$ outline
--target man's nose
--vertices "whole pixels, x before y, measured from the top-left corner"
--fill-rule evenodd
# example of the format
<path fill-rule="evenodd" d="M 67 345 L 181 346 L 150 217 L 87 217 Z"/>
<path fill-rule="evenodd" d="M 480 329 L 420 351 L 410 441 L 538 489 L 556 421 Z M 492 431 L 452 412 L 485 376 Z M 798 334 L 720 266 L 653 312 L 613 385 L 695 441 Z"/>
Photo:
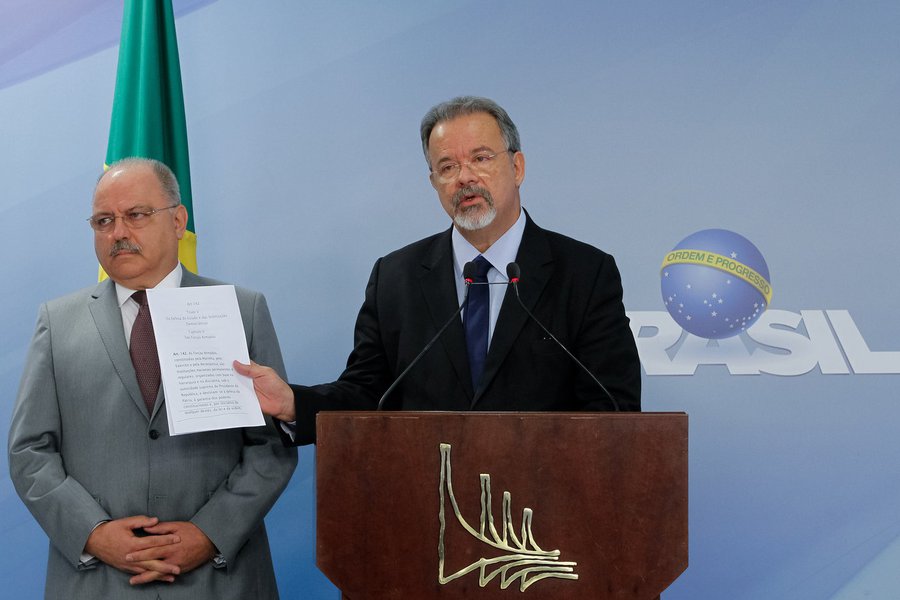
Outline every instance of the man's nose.
<path fill-rule="evenodd" d="M 130 230 L 126 224 L 124 217 L 119 216 L 115 218 L 113 225 L 112 233 L 115 239 L 117 240 L 129 237 Z"/>
<path fill-rule="evenodd" d="M 469 162 L 461 162 L 458 178 L 458 182 L 464 187 L 479 180 L 480 176 L 476 173 Z"/>

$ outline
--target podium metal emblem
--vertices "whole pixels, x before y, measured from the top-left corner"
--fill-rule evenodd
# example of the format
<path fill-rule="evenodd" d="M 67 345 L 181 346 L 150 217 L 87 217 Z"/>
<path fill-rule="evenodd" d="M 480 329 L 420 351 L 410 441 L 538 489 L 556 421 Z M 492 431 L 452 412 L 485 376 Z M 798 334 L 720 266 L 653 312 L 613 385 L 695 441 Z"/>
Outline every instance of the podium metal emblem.
<path fill-rule="evenodd" d="M 450 457 L 451 444 L 441 443 L 440 490 L 438 568 L 439 584 L 445 585 L 474 571 L 479 571 L 479 585 L 484 588 L 493 579 L 499 577 L 500 588 L 505 589 L 518 579 L 521 593 L 533 584 L 543 579 L 550 578 L 576 580 L 578 576 L 575 571 L 576 562 L 560 561 L 560 550 L 542 550 L 532 532 L 533 510 L 527 507 L 523 509 L 520 531 L 517 536 L 512 517 L 512 497 L 509 491 L 503 491 L 501 527 L 498 532 L 493 515 L 491 483 L 491 474 L 480 474 L 481 498 L 481 512 L 477 530 L 463 517 L 453 491 Z M 448 525 L 448 503 L 452 513 L 449 524 L 453 525 L 453 517 L 475 542 L 480 542 L 484 547 L 481 558 L 452 574 L 445 575 L 445 535 Z M 489 551 L 492 556 L 485 556 Z"/>

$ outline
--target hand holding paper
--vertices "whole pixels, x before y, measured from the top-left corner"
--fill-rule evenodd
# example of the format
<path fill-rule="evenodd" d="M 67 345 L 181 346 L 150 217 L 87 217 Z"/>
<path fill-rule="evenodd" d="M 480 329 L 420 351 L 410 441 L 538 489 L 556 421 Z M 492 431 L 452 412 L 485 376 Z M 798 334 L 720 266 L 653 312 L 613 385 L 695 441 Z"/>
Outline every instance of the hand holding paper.
<path fill-rule="evenodd" d="M 235 360 L 233 364 L 235 370 L 240 374 L 251 378 L 261 408 L 264 413 L 285 422 L 293 422 L 296 418 L 293 390 L 278 375 L 273 369 L 255 363 L 245 364 Z"/>

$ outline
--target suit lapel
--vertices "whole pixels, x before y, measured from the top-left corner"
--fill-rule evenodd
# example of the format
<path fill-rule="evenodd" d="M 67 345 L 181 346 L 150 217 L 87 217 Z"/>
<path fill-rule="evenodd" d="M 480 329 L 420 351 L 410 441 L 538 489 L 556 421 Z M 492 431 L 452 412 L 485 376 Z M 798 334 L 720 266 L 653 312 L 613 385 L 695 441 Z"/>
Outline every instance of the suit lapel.
<path fill-rule="evenodd" d="M 124 334 L 124 329 L 114 283 L 109 279 L 98 284 L 89 303 L 89 308 L 96 327 L 113 365 L 129 395 L 142 414 L 152 420 L 161 408 L 164 402 L 163 387 L 161 383 L 152 416 L 148 416 L 137 380 Z M 205 280 L 183 268 L 181 287 L 188 287 L 209 284 Z"/>
<path fill-rule="evenodd" d="M 422 259 L 420 274 L 420 287 L 433 324 L 436 332 L 444 324 L 451 314 L 459 308 L 455 283 L 452 246 L 450 229 L 445 234 L 439 235 Z M 440 341 L 456 374 L 471 398 L 473 393 L 464 333 L 461 319 L 457 319 L 444 333 Z"/>
<path fill-rule="evenodd" d="M 108 279 L 98 285 L 89 302 L 89 309 L 103 344 L 114 367 L 129 395 L 142 414 L 147 415 L 146 407 L 140 391 L 124 334 L 124 329 L 114 283 Z"/>
<path fill-rule="evenodd" d="M 522 301 L 528 309 L 533 312 L 538 300 L 543 293 L 553 271 L 553 257 L 543 230 L 536 225 L 526 213 L 526 225 L 516 258 L 522 273 L 521 281 L 518 285 Z M 472 401 L 473 408 L 490 385 L 512 348 L 529 317 L 519 304 L 515 297 L 515 290 L 508 286 L 495 327 L 485 364 L 482 384 L 477 391 Z"/>
<path fill-rule="evenodd" d="M 191 272 L 182 266 L 182 278 L 180 287 L 193 287 L 209 285 L 211 281 L 197 275 Z"/>

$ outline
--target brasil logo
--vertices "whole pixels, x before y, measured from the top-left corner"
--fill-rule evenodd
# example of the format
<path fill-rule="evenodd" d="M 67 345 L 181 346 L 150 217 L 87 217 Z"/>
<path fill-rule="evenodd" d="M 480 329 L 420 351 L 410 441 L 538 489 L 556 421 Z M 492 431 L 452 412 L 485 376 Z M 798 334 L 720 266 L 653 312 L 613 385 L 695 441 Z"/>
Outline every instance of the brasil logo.
<path fill-rule="evenodd" d="M 665 258 L 661 267 L 661 290 L 666 309 L 675 321 L 687 332 L 706 339 L 722 339 L 737 335 L 749 328 L 757 320 L 770 304 L 772 295 L 768 266 L 756 246 L 739 234 L 724 229 L 709 229 L 696 232 L 682 240 Z"/>

